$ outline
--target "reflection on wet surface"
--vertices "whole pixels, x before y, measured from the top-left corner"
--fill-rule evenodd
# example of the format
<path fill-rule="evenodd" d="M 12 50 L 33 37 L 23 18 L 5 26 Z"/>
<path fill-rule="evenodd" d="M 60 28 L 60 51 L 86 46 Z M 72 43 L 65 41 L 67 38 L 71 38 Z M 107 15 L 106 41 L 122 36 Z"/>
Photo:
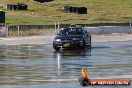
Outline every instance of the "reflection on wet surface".
<path fill-rule="evenodd" d="M 79 83 L 78 82 L 56 83 L 58 84 L 54 83 L 47 82 L 51 84 L 50 85 L 44 82 L 43 83 L 37 82 L 32 82 L 31 79 L 38 80 L 60 79 L 77 78 L 80 76 L 81 72 L 81 68 L 83 67 L 89 71 L 89 73 L 90 77 L 94 77 L 118 75 L 128 75 L 132 74 L 132 46 L 131 47 L 132 41 L 127 41 L 129 42 L 116 42 L 98 43 L 94 43 L 91 49 L 87 48 L 83 50 L 68 50 L 54 51 L 54 49 L 52 49 L 52 45 L 9 45 L 11 46 L 1 45 L 0 48 L 0 80 L 1 88 L 7 88 L 7 87 L 12 85 L 15 87 L 19 86 L 21 88 L 28 88 L 23 86 L 26 84 L 30 85 L 30 88 L 34 88 L 38 87 L 41 88 L 48 87 L 52 88 L 53 86 L 57 88 L 60 87 L 66 86 L 73 87 L 80 87 Z"/>

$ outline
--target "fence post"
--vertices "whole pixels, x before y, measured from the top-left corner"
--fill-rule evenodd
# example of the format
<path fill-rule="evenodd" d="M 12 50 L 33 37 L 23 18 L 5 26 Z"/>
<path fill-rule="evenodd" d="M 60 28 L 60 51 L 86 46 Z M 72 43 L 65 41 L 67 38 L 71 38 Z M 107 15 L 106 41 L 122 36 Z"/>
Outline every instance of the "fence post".
<path fill-rule="evenodd" d="M 60 26 L 60 22 L 58 20 L 58 34 L 59 32 Z"/>
<path fill-rule="evenodd" d="M 7 35 L 6 33 L 7 37 L 9 37 L 9 32 L 8 25 L 6 25 L 6 31 Z"/>
<path fill-rule="evenodd" d="M 57 25 L 55 21 L 55 34 L 57 34 Z"/>
<path fill-rule="evenodd" d="M 20 37 L 20 26 L 18 24 L 18 37 Z"/>
<path fill-rule="evenodd" d="M 130 28 L 132 25 L 132 20 L 130 18 Z"/>

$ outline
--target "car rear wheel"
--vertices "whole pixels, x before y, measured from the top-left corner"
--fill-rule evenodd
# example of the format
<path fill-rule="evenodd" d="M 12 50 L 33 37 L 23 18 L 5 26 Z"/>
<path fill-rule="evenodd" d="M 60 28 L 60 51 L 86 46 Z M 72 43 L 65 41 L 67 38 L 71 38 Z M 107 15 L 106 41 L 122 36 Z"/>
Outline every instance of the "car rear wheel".
<path fill-rule="evenodd" d="M 83 43 L 81 47 L 82 49 L 86 47 L 86 44 L 84 40 L 83 40 L 82 44 Z"/>
<path fill-rule="evenodd" d="M 91 38 L 90 36 L 90 40 L 88 46 L 89 47 L 91 47 Z"/>

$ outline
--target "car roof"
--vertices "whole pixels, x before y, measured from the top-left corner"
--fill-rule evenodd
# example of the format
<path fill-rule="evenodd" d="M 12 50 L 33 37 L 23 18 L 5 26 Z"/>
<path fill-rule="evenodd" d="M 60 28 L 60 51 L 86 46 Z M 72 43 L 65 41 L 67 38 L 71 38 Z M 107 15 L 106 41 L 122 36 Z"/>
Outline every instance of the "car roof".
<path fill-rule="evenodd" d="M 70 29 L 75 28 L 79 28 L 84 29 L 81 27 L 67 27 L 62 29 L 68 29 L 69 28 Z"/>
<path fill-rule="evenodd" d="M 70 28 L 83 28 L 81 27 L 67 27 Z"/>

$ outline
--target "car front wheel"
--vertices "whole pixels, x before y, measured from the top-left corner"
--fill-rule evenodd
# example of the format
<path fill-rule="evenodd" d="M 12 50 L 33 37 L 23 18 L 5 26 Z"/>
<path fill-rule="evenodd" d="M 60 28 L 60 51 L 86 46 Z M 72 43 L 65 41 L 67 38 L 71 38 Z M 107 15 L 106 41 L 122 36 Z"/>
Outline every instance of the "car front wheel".
<path fill-rule="evenodd" d="M 82 49 L 86 47 L 86 44 L 84 40 L 83 40 L 81 48 L 82 48 Z"/>
<path fill-rule="evenodd" d="M 59 49 L 60 51 L 60 47 L 57 47 L 57 46 L 53 44 L 53 48 L 58 51 Z"/>

